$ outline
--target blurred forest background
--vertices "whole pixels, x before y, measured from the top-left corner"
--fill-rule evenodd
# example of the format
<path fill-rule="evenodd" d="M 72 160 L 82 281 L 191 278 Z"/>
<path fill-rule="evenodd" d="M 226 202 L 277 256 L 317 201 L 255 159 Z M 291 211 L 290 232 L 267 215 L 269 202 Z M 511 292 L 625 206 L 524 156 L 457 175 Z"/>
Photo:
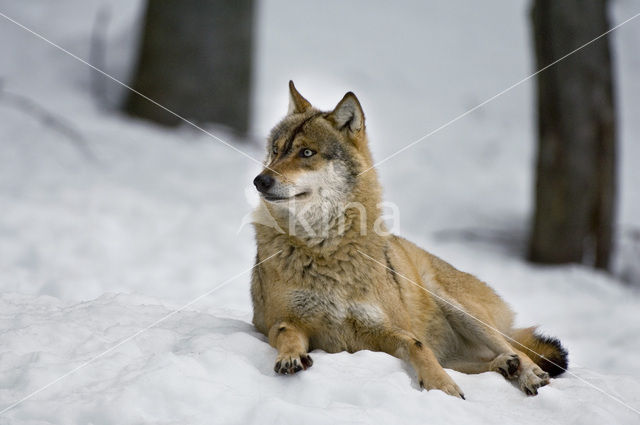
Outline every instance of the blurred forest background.
<path fill-rule="evenodd" d="M 626 283 L 638 283 L 640 195 L 632 188 L 635 120 L 635 58 L 628 51 L 624 37 L 615 45 L 616 33 L 606 35 L 616 11 L 632 4 L 624 0 L 521 1 L 507 6 L 491 3 L 501 15 L 519 19 L 507 25 L 498 18 L 475 23 L 462 5 L 410 5 L 416 18 L 404 25 L 405 14 L 394 14 L 389 6 L 366 7 L 355 2 L 346 8 L 354 13 L 339 17 L 327 7 L 250 1 L 141 1 L 128 3 L 91 1 L 77 10 L 63 4 L 53 11 L 36 2 L 15 10 L 18 16 L 55 25 L 44 20 L 48 13 L 82 17 L 84 40 L 67 40 L 63 31 L 59 40 L 96 69 L 63 57 L 66 77 L 87 78 L 85 94 L 103 117 L 140 119 L 157 125 L 152 131 L 170 135 L 187 128 L 208 133 L 212 143 L 234 146 L 238 154 L 255 163 L 263 157 L 258 148 L 270 127 L 283 115 L 287 79 L 295 79 L 304 94 L 321 107 L 328 108 L 348 89 L 362 96 L 376 160 L 383 160 L 418 138 L 417 146 L 382 165 L 379 170 L 389 194 L 423 193 L 419 204 L 404 204 L 403 195 L 396 199 L 406 218 L 404 231 L 440 238 L 495 243 L 532 262 L 547 264 L 582 264 L 609 271 Z M 39 67 L 39 75 L 52 69 L 34 65 L 36 50 L 28 50 L 5 68 L 2 96 L 4 107 L 27 114 L 69 142 L 89 160 L 98 162 L 103 141 L 83 129 L 72 111 L 65 113 L 39 96 L 27 93 L 13 75 Z M 459 15 L 460 29 L 436 22 L 439 16 Z M 414 213 L 427 208 L 426 224 L 415 226 Z M 499 27 L 481 40 L 471 36 L 499 22 Z M 434 163 L 457 164 L 462 160 L 465 172 Z M 458 212 L 454 221 L 448 211 L 470 208 L 477 213 Z M 64 55 L 48 45 L 47 55 Z M 443 177 L 436 185 L 430 176 Z"/>
<path fill-rule="evenodd" d="M 599 38 L 610 29 L 607 0 L 555 2 L 551 0 L 535 0 L 531 9 L 533 49 L 536 70 L 543 70 L 536 79 L 538 157 L 534 213 L 529 245 L 529 259 L 543 263 L 586 263 L 602 269 L 609 269 L 614 235 L 615 178 L 616 150 L 613 65 L 609 37 Z M 174 112 L 169 113 L 134 92 L 128 93 L 125 111 L 131 114 L 163 124 L 183 124 L 177 115 L 199 122 L 219 122 L 245 134 L 249 126 L 254 4 L 251 0 L 228 3 L 217 1 L 150 1 L 146 4 L 143 37 L 132 87 Z M 353 49 L 354 41 L 348 41 L 344 47 Z M 562 57 L 580 48 L 579 54 Z"/>

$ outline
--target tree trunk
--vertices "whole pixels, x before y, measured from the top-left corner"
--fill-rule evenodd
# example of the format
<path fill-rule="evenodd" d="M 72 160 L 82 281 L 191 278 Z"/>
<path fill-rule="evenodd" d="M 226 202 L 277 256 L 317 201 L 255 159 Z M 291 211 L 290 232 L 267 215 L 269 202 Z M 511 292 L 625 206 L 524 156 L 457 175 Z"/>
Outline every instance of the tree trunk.
<path fill-rule="evenodd" d="M 132 85 L 134 89 L 185 118 L 198 122 L 215 122 L 225 124 L 242 133 L 246 132 L 249 123 L 253 14 L 253 0 L 224 1 L 208 0 L 148 0 L 140 53 Z M 178 125 L 180 119 L 134 93 L 130 93 L 126 101 L 125 112 L 166 125 Z"/>
<path fill-rule="evenodd" d="M 608 37 L 604 37 L 539 74 L 537 80 L 538 150 L 535 207 L 528 255 L 532 261 L 546 263 L 564 263 L 575 262 L 588 263 L 598 268 L 608 269 L 612 246 L 615 191 L 615 133 L 612 64 Z M 532 15 L 537 69 L 542 68 L 608 30 L 607 0 L 535 0 Z"/>

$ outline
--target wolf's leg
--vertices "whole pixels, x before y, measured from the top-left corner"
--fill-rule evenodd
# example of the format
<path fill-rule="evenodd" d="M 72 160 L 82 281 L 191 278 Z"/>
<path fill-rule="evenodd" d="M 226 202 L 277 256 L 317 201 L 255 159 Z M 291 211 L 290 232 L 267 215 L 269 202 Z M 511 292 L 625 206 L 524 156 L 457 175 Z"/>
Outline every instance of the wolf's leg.
<path fill-rule="evenodd" d="M 289 322 L 278 322 L 272 326 L 269 332 L 269 343 L 276 348 L 278 353 L 274 369 L 277 373 L 286 374 L 290 374 L 298 372 L 312 366 L 313 361 L 307 353 L 309 342 L 308 336 L 297 326 Z"/>
<path fill-rule="evenodd" d="M 496 356 L 487 366 L 488 370 L 492 370 L 500 373 L 508 379 L 515 379 L 518 375 L 520 361 L 516 352 L 509 342 L 499 331 L 491 317 L 480 309 L 472 309 L 471 312 L 456 301 L 450 298 L 448 299 L 437 299 L 437 304 L 443 309 L 452 327 L 461 335 L 474 344 L 487 347 Z M 462 355 L 462 360 L 478 360 L 476 359 L 469 359 Z"/>
<path fill-rule="evenodd" d="M 455 359 L 447 360 L 443 366 L 463 373 L 474 374 L 490 371 L 494 371 L 503 375 L 506 379 L 517 380 L 518 384 L 522 391 L 529 395 L 536 395 L 538 388 L 549 384 L 549 375 L 536 365 L 525 353 L 515 350 L 517 352 L 513 355 L 503 354 L 499 355 L 490 361 L 483 361 L 479 359 Z"/>
<path fill-rule="evenodd" d="M 537 365 L 523 352 L 516 350 L 521 362 L 520 373 L 519 371 L 518 382 L 520 389 L 528 395 L 538 395 L 538 388 L 539 388 L 548 384 L 550 378 L 548 373 L 544 371 Z"/>
<path fill-rule="evenodd" d="M 474 319 L 469 317 L 468 320 L 476 323 L 472 324 L 470 322 L 467 328 L 468 332 L 474 339 L 476 343 L 483 344 L 496 354 L 495 358 L 488 362 L 488 370 L 494 371 L 500 373 L 507 379 L 514 379 L 519 376 L 521 361 L 519 355 L 503 336 L 498 331 L 478 322 Z"/>
<path fill-rule="evenodd" d="M 486 372 L 490 371 L 490 362 L 480 361 L 453 360 L 447 360 L 443 366 L 447 368 L 455 370 L 462 373 L 471 374 L 477 374 Z"/>
<path fill-rule="evenodd" d="M 408 332 L 404 331 L 394 331 L 388 335 L 387 341 L 391 343 L 393 347 L 387 347 L 386 351 L 395 356 L 409 361 L 414 368 L 418 376 L 420 386 L 428 390 L 437 389 L 456 397 L 464 398 L 463 392 L 445 371 L 438 361 L 432 349 Z"/>
<path fill-rule="evenodd" d="M 512 347 L 505 338 L 498 330 L 494 322 L 491 317 L 479 308 L 466 307 L 455 300 L 451 298 L 440 297 L 435 299 L 437 303 L 445 313 L 452 327 L 458 332 L 474 343 L 480 343 L 486 346 L 497 355 L 502 354 L 514 354 Z"/>
<path fill-rule="evenodd" d="M 447 360 L 443 366 L 463 373 L 472 374 L 477 374 L 492 371 L 499 373 L 507 379 L 515 379 L 518 375 L 518 370 L 520 365 L 520 361 L 517 354 L 500 354 L 490 361 L 457 359 Z"/>

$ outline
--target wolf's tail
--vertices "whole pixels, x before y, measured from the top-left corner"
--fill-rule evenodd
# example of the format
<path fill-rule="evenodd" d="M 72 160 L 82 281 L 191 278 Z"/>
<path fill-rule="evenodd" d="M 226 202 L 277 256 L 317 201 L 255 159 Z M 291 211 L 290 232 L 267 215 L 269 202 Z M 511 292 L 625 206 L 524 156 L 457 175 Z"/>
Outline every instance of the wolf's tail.
<path fill-rule="evenodd" d="M 515 329 L 511 337 L 516 340 L 519 344 L 511 341 L 511 345 L 526 354 L 535 363 L 552 377 L 562 374 L 568 368 L 568 353 L 559 340 L 555 338 L 542 335 L 536 332 L 536 327 L 529 327 L 531 328 Z M 526 349 L 519 345 L 524 345 Z"/>

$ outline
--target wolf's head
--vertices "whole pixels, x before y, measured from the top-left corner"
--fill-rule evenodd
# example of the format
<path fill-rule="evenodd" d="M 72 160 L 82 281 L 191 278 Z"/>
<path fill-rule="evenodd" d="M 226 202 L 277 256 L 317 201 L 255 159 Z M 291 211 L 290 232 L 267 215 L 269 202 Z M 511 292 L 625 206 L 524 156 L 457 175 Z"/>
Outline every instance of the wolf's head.
<path fill-rule="evenodd" d="M 274 127 L 268 139 L 265 168 L 254 180 L 254 184 L 271 212 L 280 215 L 294 216 L 303 223 L 316 230 L 321 223 L 330 226 L 350 202 L 359 201 L 358 196 L 362 197 L 362 180 L 372 180 L 369 185 L 373 198 L 377 199 L 375 172 L 359 175 L 373 164 L 367 143 L 364 113 L 354 93 L 348 92 L 331 112 L 322 112 L 313 107 L 296 89 L 290 81 L 290 104 L 287 116 Z"/>

